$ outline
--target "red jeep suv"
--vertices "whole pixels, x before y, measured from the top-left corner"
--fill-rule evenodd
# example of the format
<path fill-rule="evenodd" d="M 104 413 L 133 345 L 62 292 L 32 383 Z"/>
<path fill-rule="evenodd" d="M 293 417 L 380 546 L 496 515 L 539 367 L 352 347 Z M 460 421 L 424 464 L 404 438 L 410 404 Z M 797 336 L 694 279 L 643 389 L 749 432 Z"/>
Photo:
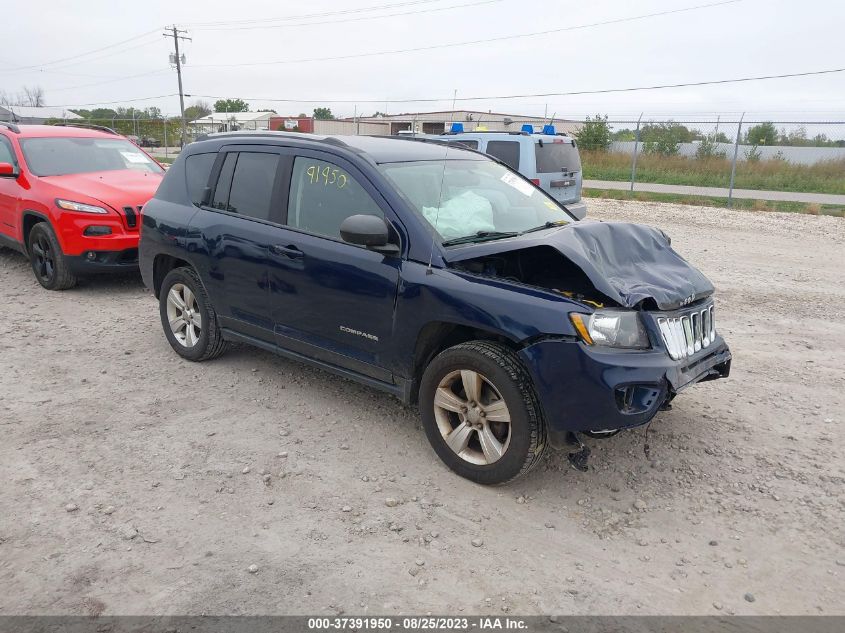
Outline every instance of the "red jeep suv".
<path fill-rule="evenodd" d="M 0 122 L 0 244 L 20 251 L 29 257 L 37 279 L 46 289 L 63 290 L 74 286 L 78 277 L 92 273 L 125 270 L 138 267 L 137 253 L 142 207 L 155 193 L 164 173 L 160 165 L 136 145 L 108 128 L 76 127 L 65 125 L 18 125 Z"/>

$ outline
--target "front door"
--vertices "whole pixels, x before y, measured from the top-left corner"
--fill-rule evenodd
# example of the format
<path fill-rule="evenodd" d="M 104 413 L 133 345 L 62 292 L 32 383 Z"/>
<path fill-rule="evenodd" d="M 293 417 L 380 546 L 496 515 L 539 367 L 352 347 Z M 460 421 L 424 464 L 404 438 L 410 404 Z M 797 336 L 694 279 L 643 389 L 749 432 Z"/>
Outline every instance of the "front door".
<path fill-rule="evenodd" d="M 16 178 L 4 177 L 0 179 L 0 236 L 7 238 L 7 245 L 9 240 L 17 240 L 17 226 L 19 222 L 17 218 L 17 207 L 21 188 Z M 11 142 L 4 136 L 0 134 L 0 163 L 9 163 L 19 170 L 18 162 Z"/>
<path fill-rule="evenodd" d="M 344 219 L 355 214 L 368 214 L 386 218 L 392 227 L 393 239 L 399 240 L 398 223 L 387 205 L 369 181 L 352 165 L 343 159 L 317 151 L 297 150 L 292 161 L 285 227 L 271 230 L 269 278 L 270 306 L 278 345 L 386 382 L 392 382 L 392 374 L 386 360 L 394 329 L 393 317 L 401 264 L 400 256 L 383 254 L 341 241 L 339 228 Z"/>

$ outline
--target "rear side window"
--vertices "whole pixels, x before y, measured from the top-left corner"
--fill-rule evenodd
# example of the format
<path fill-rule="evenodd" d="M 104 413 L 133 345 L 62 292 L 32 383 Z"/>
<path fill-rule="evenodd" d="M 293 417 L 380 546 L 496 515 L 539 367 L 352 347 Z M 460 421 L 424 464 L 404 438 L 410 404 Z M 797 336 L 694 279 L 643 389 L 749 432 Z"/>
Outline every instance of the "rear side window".
<path fill-rule="evenodd" d="M 488 141 L 487 146 L 486 153 L 495 157 L 502 161 L 514 170 L 519 170 L 520 144 L 516 141 Z"/>
<path fill-rule="evenodd" d="M 237 152 L 227 153 L 219 175 L 212 203 L 212 207 L 222 210 L 228 211 L 228 203 L 232 180 L 237 160 Z"/>
<path fill-rule="evenodd" d="M 201 205 L 204 192 L 207 186 L 213 165 L 217 155 L 216 153 L 204 153 L 189 156 L 186 161 L 185 172 L 186 170 L 186 181 L 189 197 L 192 203 L 197 206 Z"/>
<path fill-rule="evenodd" d="M 228 211 L 264 220 L 270 220 L 274 187 L 278 171 L 279 155 L 270 153 L 241 152 L 238 157 L 231 186 L 228 203 Z"/>
<path fill-rule="evenodd" d="M 538 142 L 535 146 L 537 173 L 580 172 L 581 168 L 580 156 L 578 151 L 571 141 L 557 141 L 550 143 L 545 141 L 541 146 Z"/>

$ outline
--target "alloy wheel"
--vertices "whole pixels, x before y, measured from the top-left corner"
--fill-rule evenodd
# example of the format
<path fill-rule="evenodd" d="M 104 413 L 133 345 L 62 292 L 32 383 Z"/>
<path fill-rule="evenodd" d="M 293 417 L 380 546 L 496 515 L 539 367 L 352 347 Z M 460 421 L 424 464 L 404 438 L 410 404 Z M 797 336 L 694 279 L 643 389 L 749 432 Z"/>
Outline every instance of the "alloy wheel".
<path fill-rule="evenodd" d="M 55 262 L 54 255 L 49 241 L 45 235 L 39 235 L 31 246 L 32 252 L 35 258 L 35 265 L 36 273 L 41 280 L 48 284 L 52 280 L 55 273 Z"/>
<path fill-rule="evenodd" d="M 170 289 L 167 296 L 167 316 L 172 333 L 178 342 L 185 347 L 190 348 L 195 346 L 199 340 L 202 329 L 202 318 L 195 294 L 189 287 L 180 283 L 176 283 Z"/>
<path fill-rule="evenodd" d="M 433 404 L 436 423 L 447 446 L 463 460 L 476 465 L 490 465 L 499 460 L 507 451 L 511 436 L 511 417 L 506 403 L 496 386 L 481 373 L 470 370 L 457 370 L 449 373 L 441 380 L 436 390 Z"/>

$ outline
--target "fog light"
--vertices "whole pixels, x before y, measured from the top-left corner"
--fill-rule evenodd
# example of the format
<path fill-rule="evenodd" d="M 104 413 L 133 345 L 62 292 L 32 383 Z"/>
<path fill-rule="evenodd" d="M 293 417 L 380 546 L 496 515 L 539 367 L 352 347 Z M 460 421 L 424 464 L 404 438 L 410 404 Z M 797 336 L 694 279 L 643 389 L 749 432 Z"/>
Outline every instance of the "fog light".
<path fill-rule="evenodd" d="M 86 256 L 89 261 L 93 261 L 97 259 L 97 255 L 94 251 L 91 251 L 87 252 Z"/>
<path fill-rule="evenodd" d="M 112 229 L 107 226 L 92 225 L 85 228 L 83 235 L 88 236 L 104 236 L 112 234 Z"/>

